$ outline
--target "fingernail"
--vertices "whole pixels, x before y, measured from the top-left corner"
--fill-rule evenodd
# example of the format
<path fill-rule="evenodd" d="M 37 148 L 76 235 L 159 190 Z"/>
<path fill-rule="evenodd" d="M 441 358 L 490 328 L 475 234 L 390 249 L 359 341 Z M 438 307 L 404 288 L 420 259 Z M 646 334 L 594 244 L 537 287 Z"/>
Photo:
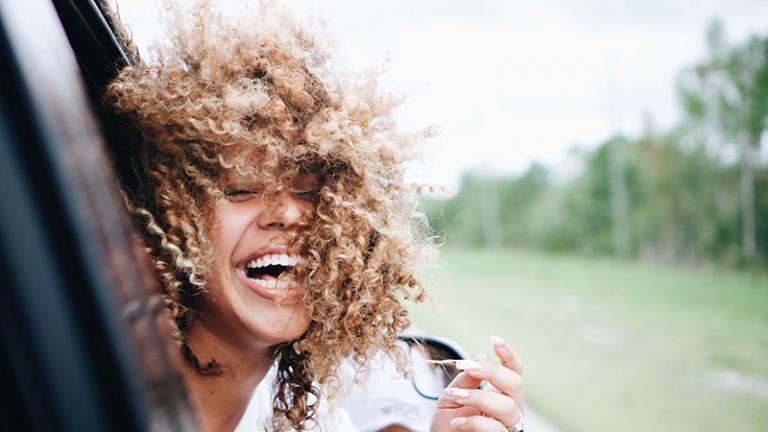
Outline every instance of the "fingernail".
<path fill-rule="evenodd" d="M 456 388 L 447 388 L 443 390 L 443 394 L 448 398 L 458 403 L 463 403 L 467 401 L 470 395 L 469 391 L 464 389 Z"/>
<path fill-rule="evenodd" d="M 456 363 L 456 368 L 463 371 L 478 371 L 482 369 L 483 365 L 479 361 L 471 360 L 457 360 Z"/>
<path fill-rule="evenodd" d="M 454 427 L 460 427 L 465 425 L 468 423 L 468 419 L 464 417 L 458 417 L 451 420 L 450 425 Z"/>
<path fill-rule="evenodd" d="M 492 342 L 493 345 L 499 347 L 506 347 L 508 344 L 500 337 L 491 334 L 490 338 Z"/>
<path fill-rule="evenodd" d="M 487 356 L 484 354 L 478 354 L 472 359 L 479 362 L 484 362 L 487 360 Z"/>

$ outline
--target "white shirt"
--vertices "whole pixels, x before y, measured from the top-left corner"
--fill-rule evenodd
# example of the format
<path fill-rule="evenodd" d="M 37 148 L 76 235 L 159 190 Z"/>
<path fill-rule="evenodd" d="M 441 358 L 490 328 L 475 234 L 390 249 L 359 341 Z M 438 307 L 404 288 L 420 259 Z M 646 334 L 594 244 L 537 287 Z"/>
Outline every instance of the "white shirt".
<path fill-rule="evenodd" d="M 428 432 L 432 415 L 436 408 L 436 401 L 425 399 L 416 392 L 412 380 L 401 376 L 395 363 L 383 353 L 379 353 L 370 360 L 370 374 L 367 381 L 359 384 L 352 384 L 356 373 L 355 367 L 351 361 L 344 362 L 341 369 L 343 379 L 349 390 L 339 402 L 342 407 L 346 408 L 354 424 L 360 432 L 375 432 L 391 425 L 400 425 L 414 432 Z M 415 361 L 410 364 L 412 374 L 419 367 L 427 369 L 421 375 L 429 374 L 429 368 L 426 363 Z M 407 349 L 407 345 L 401 343 L 402 347 Z M 422 359 L 419 355 L 415 360 Z"/>
<path fill-rule="evenodd" d="M 274 364 L 254 391 L 253 395 L 240 422 L 234 432 L 262 432 L 266 430 L 270 430 L 273 408 L 274 385 L 277 374 L 277 365 Z M 346 411 L 342 408 L 322 397 L 319 402 L 316 414 L 317 426 L 307 430 L 315 432 L 358 432 Z"/>
<path fill-rule="evenodd" d="M 315 432 L 374 432 L 390 425 L 401 425 L 415 432 L 427 432 L 436 407 L 436 402 L 422 397 L 414 389 L 412 380 L 404 378 L 397 372 L 397 368 L 393 361 L 383 353 L 379 353 L 370 360 L 370 373 L 366 382 L 355 384 L 354 379 L 357 374 L 354 364 L 350 361 L 346 361 L 341 365 L 340 372 L 343 388 L 346 392 L 337 403 L 321 397 L 316 415 L 317 426 L 308 430 Z M 275 363 L 270 369 L 254 392 L 251 400 L 235 432 L 262 432 L 270 424 L 273 411 L 274 384 L 277 376 L 277 367 Z M 410 365 L 412 371 L 416 371 L 419 367 L 427 369 L 422 375 L 431 373 L 421 357 L 417 354 Z M 405 344 L 401 343 L 403 348 L 408 348 Z"/>

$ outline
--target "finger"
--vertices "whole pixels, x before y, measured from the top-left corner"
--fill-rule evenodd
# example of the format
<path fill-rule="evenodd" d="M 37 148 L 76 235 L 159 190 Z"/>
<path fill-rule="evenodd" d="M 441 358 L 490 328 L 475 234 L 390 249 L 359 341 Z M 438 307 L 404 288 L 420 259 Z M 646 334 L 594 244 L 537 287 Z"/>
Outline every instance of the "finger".
<path fill-rule="evenodd" d="M 458 405 L 469 406 L 475 407 L 487 416 L 492 417 L 498 420 L 503 424 L 511 425 L 520 421 L 522 415 L 514 399 L 508 396 L 483 390 L 471 390 L 455 388 L 448 388 L 443 391 L 443 396 L 451 400 Z"/>
<path fill-rule="evenodd" d="M 519 392 L 522 388 L 522 377 L 511 369 L 498 364 L 487 362 L 480 362 L 467 360 L 456 361 L 456 367 L 469 377 L 461 379 L 468 382 L 470 378 L 481 381 L 486 380 L 503 393 L 509 395 Z M 456 386 L 464 388 L 476 388 L 474 387 Z"/>
<path fill-rule="evenodd" d="M 482 389 L 484 390 L 497 393 L 503 393 L 496 388 L 496 387 L 489 383 Z"/>
<path fill-rule="evenodd" d="M 468 389 L 477 389 L 484 380 L 476 378 L 471 375 L 461 371 L 448 385 L 447 388 L 454 387 Z M 457 362 L 456 367 L 461 370 L 474 369 L 481 369 L 487 358 L 484 354 L 474 356 L 472 361 L 464 360 Z M 490 383 L 486 383 L 485 389 L 496 392 L 502 393 Z M 453 404 L 445 401 L 438 400 L 438 407 L 448 407 Z"/>
<path fill-rule="evenodd" d="M 456 406 L 458 407 L 446 408 L 439 408 L 435 410 L 435 416 L 447 417 L 449 419 L 456 417 L 468 417 L 482 414 L 479 410 L 473 407 L 469 406 Z"/>
<path fill-rule="evenodd" d="M 506 341 L 499 337 L 492 335 L 491 339 L 493 346 L 494 352 L 499 358 L 502 364 L 519 374 L 522 374 L 523 370 L 523 364 L 521 360 Z"/>
<path fill-rule="evenodd" d="M 469 417 L 458 417 L 451 420 L 450 424 L 455 432 L 456 431 L 499 432 L 508 432 L 508 429 L 500 422 L 498 420 L 482 416 L 471 416 Z"/>
<path fill-rule="evenodd" d="M 456 367 L 464 371 L 466 375 L 477 380 L 486 380 L 504 394 L 511 396 L 520 407 L 524 407 L 522 380 L 521 376 L 509 368 L 496 364 L 487 362 L 483 363 L 471 361 L 461 361 L 456 363 Z"/>
<path fill-rule="evenodd" d="M 465 372 L 461 372 L 450 383 L 447 388 L 476 389 L 483 380 L 474 377 Z M 458 406 L 452 399 L 445 398 L 442 393 L 437 402 L 437 408 L 452 408 Z"/>
<path fill-rule="evenodd" d="M 451 382 L 447 387 L 476 388 L 483 382 L 460 372 Z M 487 356 L 484 354 L 475 355 L 472 360 L 459 360 L 456 365 L 457 369 L 463 370 L 467 368 L 480 368 L 482 363 L 486 362 Z M 460 365 L 465 365 L 465 367 L 458 366 Z"/>

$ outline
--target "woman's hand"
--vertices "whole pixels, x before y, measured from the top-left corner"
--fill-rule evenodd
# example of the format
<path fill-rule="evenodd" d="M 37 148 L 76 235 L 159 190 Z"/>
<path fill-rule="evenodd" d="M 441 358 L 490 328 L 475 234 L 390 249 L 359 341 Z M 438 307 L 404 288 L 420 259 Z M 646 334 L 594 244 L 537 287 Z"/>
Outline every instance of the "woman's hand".
<path fill-rule="evenodd" d="M 431 432 L 460 431 L 507 432 L 513 430 L 512 427 L 522 421 L 522 415 L 524 404 L 521 374 L 523 367 L 522 363 L 507 343 L 500 338 L 492 336 L 493 349 L 501 364 L 486 362 L 483 355 L 471 360 L 462 360 L 457 362 L 457 367 L 462 371 L 442 393 L 437 403 L 437 409 L 431 423 Z M 482 381 L 486 381 L 490 384 L 483 389 L 477 389 Z"/>

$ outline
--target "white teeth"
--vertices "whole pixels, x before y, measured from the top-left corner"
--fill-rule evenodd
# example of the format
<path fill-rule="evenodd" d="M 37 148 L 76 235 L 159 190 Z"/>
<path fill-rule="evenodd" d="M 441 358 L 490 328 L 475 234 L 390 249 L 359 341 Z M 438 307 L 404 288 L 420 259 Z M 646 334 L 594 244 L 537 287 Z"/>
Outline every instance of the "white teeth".
<path fill-rule="evenodd" d="M 290 282 L 286 280 L 281 280 L 273 279 L 269 280 L 257 279 L 252 279 L 253 283 L 266 288 L 271 289 L 288 289 Z"/>
<path fill-rule="evenodd" d="M 265 267 L 269 265 L 273 265 L 294 266 L 300 261 L 300 257 L 291 256 L 284 254 L 273 254 L 260 257 L 247 263 L 246 268 L 258 268 Z"/>
<path fill-rule="evenodd" d="M 267 288 L 276 289 L 277 284 L 277 280 L 271 280 L 255 279 L 254 282 L 256 284 Z"/>

